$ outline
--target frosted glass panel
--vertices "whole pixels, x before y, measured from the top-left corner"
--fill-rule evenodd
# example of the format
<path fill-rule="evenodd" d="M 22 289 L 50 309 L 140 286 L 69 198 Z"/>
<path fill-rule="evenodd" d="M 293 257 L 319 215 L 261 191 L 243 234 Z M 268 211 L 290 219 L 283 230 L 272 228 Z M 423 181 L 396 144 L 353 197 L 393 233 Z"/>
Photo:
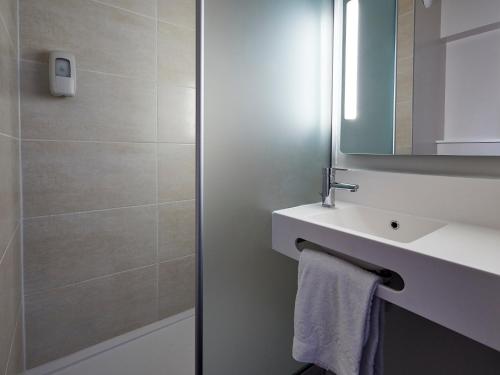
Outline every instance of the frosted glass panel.
<path fill-rule="evenodd" d="M 321 182 L 321 168 L 329 164 L 331 127 L 329 119 L 331 86 L 331 9 L 319 0 L 211 0 L 204 3 L 204 50 L 202 95 L 204 104 L 201 145 L 202 149 L 203 169 L 201 173 L 202 197 L 203 306 L 203 361 L 204 375 L 237 374 L 291 374 L 302 366 L 291 358 L 293 327 L 293 306 L 296 289 L 296 263 L 271 250 L 271 211 L 278 209 L 318 201 Z"/>

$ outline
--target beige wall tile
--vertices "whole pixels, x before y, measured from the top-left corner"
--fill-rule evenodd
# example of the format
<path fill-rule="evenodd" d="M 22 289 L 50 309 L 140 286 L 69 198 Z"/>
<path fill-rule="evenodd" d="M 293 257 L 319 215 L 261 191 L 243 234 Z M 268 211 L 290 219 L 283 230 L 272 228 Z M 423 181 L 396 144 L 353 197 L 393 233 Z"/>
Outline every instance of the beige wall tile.
<path fill-rule="evenodd" d="M 158 228 L 159 236 L 159 257 L 160 261 L 165 261 L 185 256 L 194 254 L 195 250 L 195 201 L 185 201 L 183 202 L 176 202 L 160 205 L 159 210 L 159 224 Z"/>
<path fill-rule="evenodd" d="M 158 114 L 159 118 L 158 123 L 158 141 L 177 143 L 195 143 L 196 90 L 192 88 L 174 86 L 160 81 L 158 92 Z"/>
<path fill-rule="evenodd" d="M 109 277 L 98 279 L 68 287 L 30 295 L 25 299 L 26 319 L 27 367 L 30 368 L 51 360 L 56 359 L 115 336 L 151 323 L 157 319 L 156 265 L 142 269 L 126 272 Z"/>
<path fill-rule="evenodd" d="M 17 53 L 2 25 L 0 23 L 0 111 L 1 115 L 0 120 L 0 132 L 17 137 L 19 132 L 18 99 L 18 83 L 17 60 Z"/>
<path fill-rule="evenodd" d="M 411 122 L 412 118 L 412 103 L 410 102 L 399 102 L 397 106 L 396 107 L 396 121 L 403 123 L 408 124 Z"/>
<path fill-rule="evenodd" d="M 22 321 L 23 317 L 21 311 L 19 311 L 17 319 L 16 330 L 13 339 L 12 347 L 9 359 L 8 367 L 5 375 L 19 375 L 23 373 L 24 369 L 24 359 L 22 325 Z"/>
<path fill-rule="evenodd" d="M 194 29 L 195 27 L 196 9 L 195 0 L 158 0 L 158 16 L 160 20 L 171 23 L 177 25 L 183 26 Z"/>
<path fill-rule="evenodd" d="M 159 303 L 160 319 L 168 317 L 189 309 L 194 307 L 195 301 L 195 256 L 190 256 L 183 258 L 159 264 Z"/>
<path fill-rule="evenodd" d="M 412 102 L 398 102 L 396 105 L 396 154 L 411 154 L 412 148 Z"/>
<path fill-rule="evenodd" d="M 194 199 L 195 195 L 195 145 L 169 144 L 165 143 L 158 145 L 159 169 L 159 198 L 160 202 L 168 202 Z"/>
<path fill-rule="evenodd" d="M 109 210 L 89 213 L 60 215 L 24 220 L 24 245 L 25 293 L 32 293 L 33 291 L 59 287 L 101 276 L 153 264 L 156 260 L 156 207 L 150 206 Z"/>
<path fill-rule="evenodd" d="M 19 173 L 18 150 L 18 141 L 12 138 L 0 135 L 0 257 L 3 255 L 8 243 L 12 237 L 15 229 L 19 221 L 20 212 L 19 203 Z"/>
<path fill-rule="evenodd" d="M 409 12 L 413 12 L 414 2 L 414 0 L 398 0 L 398 13 L 401 15 L 405 14 Z"/>
<path fill-rule="evenodd" d="M 157 0 L 99 0 L 102 2 L 107 4 L 125 9 L 131 11 L 144 15 L 152 17 L 156 17 L 156 6 Z"/>
<path fill-rule="evenodd" d="M 21 369 L 16 366 L 19 361 L 17 355 L 22 352 L 22 340 L 16 325 L 19 320 L 22 296 L 21 283 L 21 247 L 19 229 L 20 203 L 19 170 L 19 140 L 10 137 L 17 137 L 19 132 L 17 52 L 17 0 L 1 0 L 0 5 L 0 132 L 10 136 L 0 135 L 0 371 L 8 375 L 20 373 Z"/>
<path fill-rule="evenodd" d="M 397 73 L 396 94 L 396 102 L 406 102 L 412 100 L 413 92 L 413 58 L 409 58 L 405 59 L 398 60 L 397 65 L 398 69 Z"/>
<path fill-rule="evenodd" d="M 156 163 L 155 144 L 72 142 L 58 142 L 28 141 L 23 143 L 23 180 L 25 217 L 40 216 L 60 213 L 101 209 L 154 203 L 155 199 Z"/>
<path fill-rule="evenodd" d="M 21 258 L 20 237 L 18 232 L 11 243 L 0 264 L 0 369 L 5 370 L 9 354 L 11 344 L 20 307 L 21 299 L 21 268 L 20 260 Z"/>
<path fill-rule="evenodd" d="M 51 50 L 65 50 L 75 53 L 77 68 L 130 76 L 135 76 L 151 80 L 155 79 L 155 64 L 156 60 L 155 39 L 155 33 L 156 27 L 154 19 L 140 16 L 92 1 L 72 0 L 22 0 L 21 5 L 21 54 L 23 59 L 47 62 L 47 52 Z"/>
<path fill-rule="evenodd" d="M 48 66 L 44 64 L 26 62 L 22 63 L 22 138 L 64 140 L 134 141 L 156 141 L 156 86 L 154 82 L 83 71 L 77 72 L 77 96 L 70 98 L 58 98 L 50 95 L 48 84 Z"/>
<path fill-rule="evenodd" d="M 162 2 L 157 5 L 157 0 L 21 0 L 22 71 L 22 129 L 24 138 L 48 141 L 23 141 L 23 161 L 25 221 L 25 259 L 27 350 L 29 368 L 52 360 L 157 320 L 159 311 L 166 317 L 194 306 L 194 256 L 182 257 L 194 252 L 194 201 L 172 202 L 194 199 L 195 159 L 195 63 L 194 0 Z M 58 99 L 48 95 L 46 62 L 48 51 L 55 49 L 69 50 L 77 56 L 77 97 Z M 156 16 L 157 8 L 165 22 L 158 22 L 158 50 L 156 44 L 156 19 L 139 15 Z M 147 267 L 155 261 L 159 249 L 160 259 L 173 261 Z M 171 203 L 155 207 L 157 178 L 159 201 Z M 162 308 L 158 306 L 159 282 L 161 286 Z M 142 205 L 149 207 L 109 208 Z M 158 278 L 158 268 L 163 271 L 163 278 Z"/>
<path fill-rule="evenodd" d="M 158 23 L 158 80 L 163 84 L 167 83 L 187 87 L 195 87 L 195 73 L 196 61 L 195 57 L 196 53 L 195 42 L 195 31 L 188 29 L 179 27 L 162 22 Z"/>
<path fill-rule="evenodd" d="M 2 27 L 5 27 L 14 46 L 17 42 L 17 0 L 2 0 L 0 3 L 0 29 L 3 33 Z"/>
<path fill-rule="evenodd" d="M 409 13 L 398 17 L 397 47 L 397 58 L 400 59 L 413 57 L 414 45 L 414 17 L 413 13 Z"/>
<path fill-rule="evenodd" d="M 395 147 L 396 154 L 411 154 L 412 150 L 412 115 L 413 81 L 413 65 L 414 43 L 414 13 L 413 9 L 414 5 L 413 0 L 399 0 L 398 31 L 397 70 L 396 114 Z"/>

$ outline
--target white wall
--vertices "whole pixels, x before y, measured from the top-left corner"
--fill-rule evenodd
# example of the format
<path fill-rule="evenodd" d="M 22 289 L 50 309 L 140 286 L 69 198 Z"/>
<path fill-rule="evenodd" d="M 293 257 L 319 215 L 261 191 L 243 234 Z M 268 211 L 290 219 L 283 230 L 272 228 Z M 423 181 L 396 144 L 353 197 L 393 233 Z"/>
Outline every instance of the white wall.
<path fill-rule="evenodd" d="M 444 138 L 447 140 L 460 139 L 477 139 L 500 138 L 500 30 L 495 30 L 447 43 L 446 57 L 445 122 Z"/>
<path fill-rule="evenodd" d="M 442 0 L 442 16 L 441 33 L 444 38 L 454 34 L 463 32 L 500 21 L 500 1 L 496 0 Z"/>
<path fill-rule="evenodd" d="M 420 0 L 415 2 L 415 34 L 413 100 L 413 153 L 427 155 L 436 153 L 436 147 L 435 140 L 443 138 L 444 116 L 445 81 L 446 47 L 440 40 L 441 0 L 435 0 L 432 8 L 425 8 Z"/>
<path fill-rule="evenodd" d="M 484 26 L 500 22 L 500 0 L 442 0 L 441 23 L 441 37 L 451 37 L 446 46 L 446 69 L 445 112 L 444 140 L 480 140 L 500 138 L 500 108 L 498 98 L 500 94 L 500 75 L 498 67 L 500 63 L 500 30 L 487 30 Z"/>

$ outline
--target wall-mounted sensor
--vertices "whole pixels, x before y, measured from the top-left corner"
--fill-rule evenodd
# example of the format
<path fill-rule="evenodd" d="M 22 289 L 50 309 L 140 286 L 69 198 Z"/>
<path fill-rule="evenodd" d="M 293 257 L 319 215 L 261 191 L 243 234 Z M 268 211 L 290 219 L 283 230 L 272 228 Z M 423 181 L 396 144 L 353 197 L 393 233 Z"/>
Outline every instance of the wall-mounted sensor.
<path fill-rule="evenodd" d="M 49 56 L 49 69 L 50 91 L 53 96 L 71 97 L 75 96 L 76 90 L 76 67 L 75 56 L 70 53 L 59 51 L 52 51 Z"/>
<path fill-rule="evenodd" d="M 423 1 L 425 8 L 430 8 L 432 6 L 433 2 L 433 0 L 423 0 Z"/>

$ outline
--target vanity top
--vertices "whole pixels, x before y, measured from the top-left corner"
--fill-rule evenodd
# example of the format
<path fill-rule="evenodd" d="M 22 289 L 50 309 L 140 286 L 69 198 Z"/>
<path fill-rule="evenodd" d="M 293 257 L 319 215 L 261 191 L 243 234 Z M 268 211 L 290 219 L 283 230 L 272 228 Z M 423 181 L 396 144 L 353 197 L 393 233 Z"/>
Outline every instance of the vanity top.
<path fill-rule="evenodd" d="M 392 211 L 369 208 L 371 210 L 378 211 L 391 217 L 398 221 L 403 221 L 400 225 L 404 225 L 404 218 L 417 218 L 442 224 L 437 229 L 414 240 L 409 242 L 396 241 L 359 230 L 355 230 L 344 226 L 329 222 L 323 222 L 314 219 L 318 216 L 326 213 L 360 207 L 369 207 L 346 202 L 337 201 L 335 209 L 322 207 L 320 203 L 306 205 L 275 211 L 272 215 L 281 215 L 303 221 L 311 221 L 318 225 L 326 227 L 381 243 L 385 243 L 398 248 L 433 257 L 449 262 L 500 276 L 500 230 L 455 222 L 451 222 L 430 218 L 423 218 Z M 289 255 L 298 260 L 299 253 L 295 252 Z M 388 228 L 391 222 L 387 221 Z"/>
<path fill-rule="evenodd" d="M 337 201 L 336 208 L 325 208 L 319 203 L 295 207 L 272 212 L 272 249 L 296 260 L 300 257 L 299 240 L 307 241 L 333 256 L 343 257 L 368 269 L 386 269 L 397 273 L 403 282 L 402 287 L 397 289 L 391 285 L 378 285 L 376 296 L 397 305 L 493 348 L 500 352 L 500 230 L 470 224 L 448 221 L 375 208 L 345 201 Z"/>

